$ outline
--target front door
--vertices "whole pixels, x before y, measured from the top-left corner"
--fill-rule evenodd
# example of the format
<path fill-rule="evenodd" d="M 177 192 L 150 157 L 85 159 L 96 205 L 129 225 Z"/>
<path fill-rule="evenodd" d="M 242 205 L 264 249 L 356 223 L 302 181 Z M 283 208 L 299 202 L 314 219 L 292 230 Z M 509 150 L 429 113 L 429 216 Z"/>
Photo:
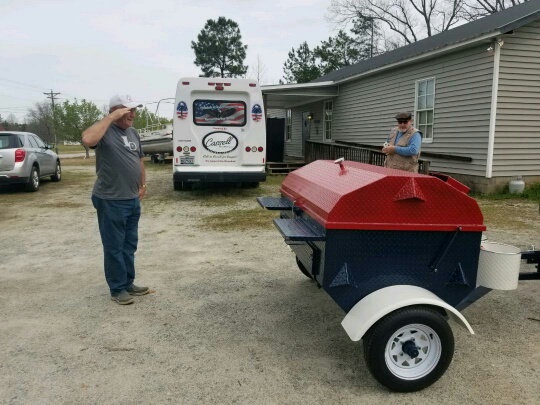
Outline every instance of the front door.
<path fill-rule="evenodd" d="M 303 112 L 302 115 L 302 144 L 301 146 L 302 156 L 305 156 L 305 143 L 310 137 L 310 122 L 308 119 L 309 112 Z"/>

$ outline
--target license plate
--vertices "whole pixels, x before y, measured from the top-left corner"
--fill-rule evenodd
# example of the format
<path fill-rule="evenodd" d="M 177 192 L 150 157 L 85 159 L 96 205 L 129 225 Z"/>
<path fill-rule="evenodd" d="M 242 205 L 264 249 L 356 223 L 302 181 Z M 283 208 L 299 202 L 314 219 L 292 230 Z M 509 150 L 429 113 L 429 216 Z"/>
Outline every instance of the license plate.
<path fill-rule="evenodd" d="M 180 157 L 180 164 L 183 164 L 190 165 L 194 164 L 194 157 Z"/>

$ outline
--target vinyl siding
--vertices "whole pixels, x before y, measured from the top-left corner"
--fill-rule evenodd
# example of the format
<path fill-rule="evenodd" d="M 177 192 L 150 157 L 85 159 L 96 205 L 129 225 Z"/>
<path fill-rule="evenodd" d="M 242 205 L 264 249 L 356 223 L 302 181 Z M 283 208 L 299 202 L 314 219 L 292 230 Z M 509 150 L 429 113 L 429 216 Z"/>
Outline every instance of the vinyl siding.
<path fill-rule="evenodd" d="M 292 109 L 292 117 L 291 115 L 292 123 L 292 136 L 290 141 L 285 143 L 285 156 L 302 157 L 302 110 L 298 109 Z"/>
<path fill-rule="evenodd" d="M 493 54 L 486 51 L 486 44 L 477 46 L 357 80 L 340 86 L 339 94 L 334 103 L 333 139 L 382 146 L 391 128 L 395 125 L 394 114 L 400 111 L 414 111 L 415 101 L 415 81 L 435 77 L 434 135 L 432 143 L 425 143 L 421 146 L 423 151 L 471 157 L 473 162 L 463 162 L 430 158 L 432 171 L 485 176 L 493 74 Z"/>
<path fill-rule="evenodd" d="M 270 108 L 266 110 L 267 118 L 286 118 L 286 109 L 282 109 Z"/>
<path fill-rule="evenodd" d="M 302 157 L 302 112 L 312 112 L 314 117 L 311 124 L 310 139 L 316 141 L 323 142 L 323 124 L 324 102 L 316 102 L 292 109 L 292 138 L 291 142 L 285 142 L 285 155 L 287 156 Z"/>
<path fill-rule="evenodd" d="M 536 21 L 514 31 L 513 35 L 504 36 L 504 44 L 501 49 L 500 70 L 493 166 L 493 176 L 540 175 L 540 26 L 540 22 Z"/>

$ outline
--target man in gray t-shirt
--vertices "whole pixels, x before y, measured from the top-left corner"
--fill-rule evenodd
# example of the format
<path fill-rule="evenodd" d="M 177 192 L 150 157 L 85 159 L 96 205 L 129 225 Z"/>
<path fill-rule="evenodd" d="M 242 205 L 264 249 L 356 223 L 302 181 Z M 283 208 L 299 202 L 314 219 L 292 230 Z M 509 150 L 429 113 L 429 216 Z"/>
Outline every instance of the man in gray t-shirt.
<path fill-rule="evenodd" d="M 109 105 L 109 115 L 94 124 L 83 132 L 82 139 L 85 145 L 95 149 L 97 178 L 92 193 L 92 202 L 97 211 L 98 221 L 104 252 L 104 263 L 105 277 L 109 287 L 112 300 L 122 305 L 134 303 L 133 295 L 146 295 L 149 291 L 149 287 L 139 287 L 133 284 L 135 277 L 134 257 L 138 241 L 138 224 L 141 212 L 140 203 L 146 193 L 145 172 L 139 134 L 132 127 L 136 109 L 143 105 L 132 101 L 128 95 L 116 95 L 111 98 Z"/>

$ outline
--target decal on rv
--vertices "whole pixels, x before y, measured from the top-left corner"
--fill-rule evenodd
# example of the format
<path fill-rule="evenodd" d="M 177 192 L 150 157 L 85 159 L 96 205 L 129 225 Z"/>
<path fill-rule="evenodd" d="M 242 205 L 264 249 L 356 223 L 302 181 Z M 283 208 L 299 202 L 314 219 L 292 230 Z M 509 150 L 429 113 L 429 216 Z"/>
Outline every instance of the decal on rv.
<path fill-rule="evenodd" d="M 232 133 L 216 131 L 208 134 L 204 137 L 202 142 L 205 149 L 213 153 L 222 154 L 230 153 L 237 148 L 238 144 L 238 140 Z"/>
<path fill-rule="evenodd" d="M 184 101 L 180 101 L 182 102 L 179 102 L 176 109 L 178 118 L 183 119 L 185 119 L 188 115 L 188 109 L 187 105 Z"/>
<path fill-rule="evenodd" d="M 251 112 L 252 114 L 252 119 L 257 122 L 261 120 L 262 118 L 262 109 L 260 105 L 258 104 L 254 104 L 254 105 Z"/>

